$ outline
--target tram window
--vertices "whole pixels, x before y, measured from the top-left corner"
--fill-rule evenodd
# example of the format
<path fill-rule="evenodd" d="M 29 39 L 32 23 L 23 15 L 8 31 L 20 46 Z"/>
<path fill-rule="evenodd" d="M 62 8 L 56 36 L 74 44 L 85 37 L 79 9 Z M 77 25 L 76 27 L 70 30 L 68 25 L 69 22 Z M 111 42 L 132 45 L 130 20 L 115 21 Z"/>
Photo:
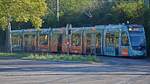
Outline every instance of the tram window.
<path fill-rule="evenodd" d="M 56 45 L 57 45 L 59 36 L 59 33 L 53 33 L 52 39 L 52 43 Z"/>
<path fill-rule="evenodd" d="M 100 41 L 101 38 L 100 33 L 97 33 L 96 36 L 96 47 L 99 48 L 100 47 L 100 43 L 101 39 Z"/>
<path fill-rule="evenodd" d="M 40 45 L 48 45 L 48 35 L 47 34 L 44 34 L 40 35 Z"/>
<path fill-rule="evenodd" d="M 112 34 L 109 32 L 106 33 L 105 42 L 106 44 L 104 45 L 109 46 L 113 46 L 114 42 L 114 34 Z"/>
<path fill-rule="evenodd" d="M 72 34 L 72 45 L 75 46 L 80 46 L 81 44 L 81 35 L 79 33 L 76 33 Z"/>
<path fill-rule="evenodd" d="M 28 38 L 28 35 L 24 35 L 24 38 Z"/>
<path fill-rule="evenodd" d="M 115 36 L 114 41 L 116 49 L 118 46 L 119 48 L 119 32 L 115 32 Z"/>
<path fill-rule="evenodd" d="M 15 46 L 16 47 L 21 45 L 21 37 L 17 35 L 13 35 L 12 38 L 12 42 L 13 46 Z"/>
<path fill-rule="evenodd" d="M 86 37 L 87 41 L 87 47 L 90 47 L 92 43 L 92 34 L 91 33 L 87 33 Z"/>
<path fill-rule="evenodd" d="M 35 38 L 35 35 L 32 35 L 32 38 Z"/>
<path fill-rule="evenodd" d="M 28 45 L 29 46 L 33 44 L 33 41 L 35 41 L 35 35 L 33 34 L 28 34 L 24 35 L 25 46 L 26 45 Z"/>
<path fill-rule="evenodd" d="M 121 38 L 122 40 L 121 39 L 122 46 L 129 46 L 129 43 L 128 36 L 126 32 L 122 32 Z"/>

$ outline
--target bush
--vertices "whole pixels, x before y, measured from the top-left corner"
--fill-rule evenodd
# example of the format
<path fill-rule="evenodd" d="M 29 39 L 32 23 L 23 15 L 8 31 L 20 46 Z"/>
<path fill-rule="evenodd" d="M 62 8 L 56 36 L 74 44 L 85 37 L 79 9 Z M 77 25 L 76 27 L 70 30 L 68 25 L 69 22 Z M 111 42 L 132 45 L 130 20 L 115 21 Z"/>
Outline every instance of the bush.
<path fill-rule="evenodd" d="M 96 56 L 89 56 L 75 55 L 42 55 L 34 54 L 36 55 L 31 54 L 30 55 L 22 58 L 23 59 L 37 60 L 41 60 L 54 61 L 80 61 L 84 62 L 82 61 L 87 62 L 98 62 L 99 61 Z"/>

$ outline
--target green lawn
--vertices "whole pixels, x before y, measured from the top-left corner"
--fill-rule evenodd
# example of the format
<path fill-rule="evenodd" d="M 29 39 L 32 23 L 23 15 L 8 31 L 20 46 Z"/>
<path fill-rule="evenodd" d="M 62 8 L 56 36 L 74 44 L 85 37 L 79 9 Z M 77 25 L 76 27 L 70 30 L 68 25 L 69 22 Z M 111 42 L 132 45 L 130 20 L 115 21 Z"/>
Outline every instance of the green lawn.
<path fill-rule="evenodd" d="M 26 57 L 32 55 L 28 53 L 0 53 L 0 57 L 12 57 L 21 58 Z"/>
<path fill-rule="evenodd" d="M 73 61 L 88 62 L 100 62 L 100 59 L 95 56 L 89 55 L 84 56 L 82 55 L 65 55 L 67 54 L 62 55 L 54 54 L 56 55 L 46 54 L 36 54 L 22 53 L 0 53 L 0 57 L 8 57 L 6 56 L 10 57 L 14 57 L 22 59 L 33 60 L 38 60 L 53 61 Z"/>
<path fill-rule="evenodd" d="M 0 53 L 0 57 L 12 56 L 16 56 L 16 53 Z"/>

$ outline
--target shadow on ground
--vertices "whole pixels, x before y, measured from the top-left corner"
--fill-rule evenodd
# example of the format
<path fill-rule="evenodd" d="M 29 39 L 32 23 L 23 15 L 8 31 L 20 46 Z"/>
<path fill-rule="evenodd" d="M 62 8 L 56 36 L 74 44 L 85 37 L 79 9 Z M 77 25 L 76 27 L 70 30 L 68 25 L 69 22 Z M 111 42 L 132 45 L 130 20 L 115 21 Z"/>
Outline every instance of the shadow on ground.
<path fill-rule="evenodd" d="M 0 62 L 0 72 L 33 72 L 42 71 L 59 72 L 150 72 L 150 62 L 144 59 L 139 59 L 121 58 L 105 57 L 101 57 L 101 60 L 103 60 L 99 63 L 95 63 L 91 64 L 89 63 L 71 62 L 58 62 L 40 61 L 24 60 L 16 59 L 18 58 L 2 59 L 1 57 Z"/>

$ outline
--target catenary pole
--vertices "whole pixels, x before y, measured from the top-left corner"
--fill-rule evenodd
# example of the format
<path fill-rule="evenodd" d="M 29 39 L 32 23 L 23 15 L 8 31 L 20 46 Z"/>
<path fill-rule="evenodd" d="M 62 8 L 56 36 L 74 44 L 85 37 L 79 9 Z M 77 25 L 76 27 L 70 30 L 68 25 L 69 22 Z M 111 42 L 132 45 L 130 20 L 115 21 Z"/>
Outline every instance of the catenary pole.
<path fill-rule="evenodd" d="M 57 0 L 56 4 L 57 2 L 57 10 L 56 8 L 57 12 L 57 20 L 59 23 L 60 17 L 60 12 L 59 14 L 60 10 L 60 0 Z"/>

